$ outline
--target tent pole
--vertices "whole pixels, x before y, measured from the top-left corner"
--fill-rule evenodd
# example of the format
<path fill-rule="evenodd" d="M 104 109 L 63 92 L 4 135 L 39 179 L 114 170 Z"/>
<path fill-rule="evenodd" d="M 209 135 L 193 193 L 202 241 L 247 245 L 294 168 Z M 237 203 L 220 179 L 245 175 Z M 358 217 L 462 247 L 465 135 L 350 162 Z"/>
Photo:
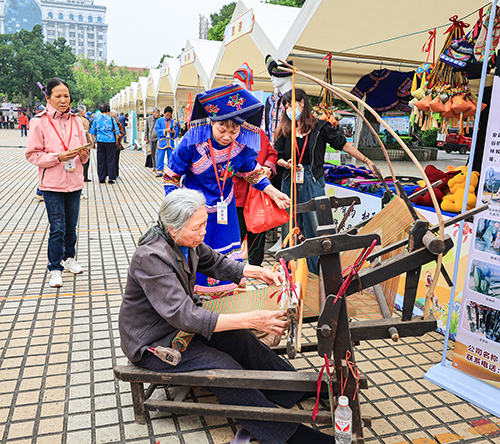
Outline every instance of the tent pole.
<path fill-rule="evenodd" d="M 471 178 L 473 159 L 475 154 L 477 139 L 477 135 L 482 107 L 482 103 L 484 92 L 489 57 L 491 45 L 492 35 L 498 0 L 493 0 L 492 3 L 484 57 L 483 61 L 481 78 L 478 97 L 477 106 L 474 122 L 473 136 L 470 151 L 465 190 L 469 189 Z M 453 285 L 450 291 L 446 329 L 441 362 L 441 366 L 446 366 L 446 360 L 451 322 L 456 286 L 462 244 L 464 221 L 463 219 L 460 223 L 454 267 L 453 278 Z M 462 213 L 466 211 L 468 193 L 464 193 L 464 199 L 462 205 Z"/>

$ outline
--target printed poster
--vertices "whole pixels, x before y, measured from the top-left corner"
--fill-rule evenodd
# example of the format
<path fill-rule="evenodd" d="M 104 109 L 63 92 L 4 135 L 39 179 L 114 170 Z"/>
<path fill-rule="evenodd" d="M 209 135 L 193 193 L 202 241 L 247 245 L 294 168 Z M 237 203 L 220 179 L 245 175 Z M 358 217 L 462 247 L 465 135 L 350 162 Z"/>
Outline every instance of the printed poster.
<path fill-rule="evenodd" d="M 500 191 L 500 78 L 495 76 L 481 171 L 482 171 L 478 187 L 478 204 L 489 203 L 489 209 L 474 218 L 470 251 L 463 294 L 453 360 L 453 367 L 500 388 Z"/>

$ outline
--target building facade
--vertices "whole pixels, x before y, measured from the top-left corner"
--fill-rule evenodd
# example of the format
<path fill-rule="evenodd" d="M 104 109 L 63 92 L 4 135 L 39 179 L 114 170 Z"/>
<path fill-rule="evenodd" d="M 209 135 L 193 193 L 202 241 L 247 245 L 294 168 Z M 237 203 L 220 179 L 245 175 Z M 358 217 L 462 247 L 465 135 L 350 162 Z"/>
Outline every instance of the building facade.
<path fill-rule="evenodd" d="M 107 60 L 107 25 L 105 20 L 106 12 L 105 6 L 94 5 L 94 0 L 0 0 L 0 34 L 14 33 L 22 29 L 31 30 L 36 23 L 42 26 L 46 42 L 51 42 L 63 36 L 76 55 L 81 54 L 96 61 L 101 60 Z"/>

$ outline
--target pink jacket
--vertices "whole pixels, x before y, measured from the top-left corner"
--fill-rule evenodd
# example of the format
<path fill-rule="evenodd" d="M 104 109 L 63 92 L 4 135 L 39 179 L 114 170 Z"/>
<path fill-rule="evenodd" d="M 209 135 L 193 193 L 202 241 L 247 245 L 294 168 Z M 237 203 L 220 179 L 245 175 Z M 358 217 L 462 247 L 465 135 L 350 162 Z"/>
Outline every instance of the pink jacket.
<path fill-rule="evenodd" d="M 79 156 L 75 157 L 76 171 L 66 172 L 64 166 L 64 162 L 60 162 L 57 157 L 58 153 L 64 152 L 64 147 L 56 132 L 50 123 L 49 118 L 54 125 L 62 139 L 66 143 L 68 149 L 77 148 L 87 143 L 83 125 L 77 116 L 69 112 L 61 113 L 48 104 L 46 109 L 31 120 L 26 152 L 26 159 L 39 167 L 39 190 L 62 192 L 71 192 L 80 190 L 84 187 L 83 166 Z M 69 133 L 72 126 L 71 135 Z"/>

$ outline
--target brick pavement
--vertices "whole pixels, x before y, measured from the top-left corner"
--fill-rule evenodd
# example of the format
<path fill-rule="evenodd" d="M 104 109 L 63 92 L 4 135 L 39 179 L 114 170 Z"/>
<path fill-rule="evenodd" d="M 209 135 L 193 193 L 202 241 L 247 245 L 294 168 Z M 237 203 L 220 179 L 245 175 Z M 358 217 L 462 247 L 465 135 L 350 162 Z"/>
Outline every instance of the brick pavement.
<path fill-rule="evenodd" d="M 152 413 L 147 425 L 135 425 L 129 385 L 115 380 L 112 371 L 114 365 L 127 363 L 120 348 L 117 320 L 128 265 L 139 237 L 156 218 L 157 207 L 163 196 L 161 181 L 143 167 L 144 159 L 142 152 L 125 150 L 122 154 L 121 178 L 115 185 L 99 184 L 96 176 L 94 151 L 91 169 L 92 182 L 85 187 L 86 200 L 82 201 L 76 257 L 86 271 L 81 275 L 64 274 L 64 287 L 55 290 L 47 285 L 46 256 L 48 226 L 44 205 L 33 198 L 37 183 L 37 169 L 24 160 L 24 151 L 18 148 L 0 148 L 0 443 L 24 443 L 76 444 L 100 443 L 223 444 L 231 441 L 238 426 L 233 419 Z M 383 340 L 362 342 L 355 350 L 359 369 L 367 376 L 370 388 L 360 394 L 363 415 L 372 415 L 373 425 L 364 432 L 369 443 L 440 443 L 449 442 L 500 443 L 500 420 L 426 381 L 422 377 L 427 369 L 440 361 L 443 338 L 436 332 L 418 338 L 408 338 L 396 344 Z M 314 353 L 302 353 L 291 363 L 299 370 L 316 371 L 322 360 Z M 193 401 L 212 396 L 201 388 L 190 395 Z M 15 134 L 9 134 L 9 142 L 0 129 L 0 147 L 17 140 Z M 305 328 L 304 341 L 314 340 L 314 329 Z M 309 400 L 298 408 L 310 408 L 313 401 Z M 169 392 L 157 391 L 156 396 L 170 396 Z M 24 140 L 19 138 L 16 143 L 21 147 Z"/>

